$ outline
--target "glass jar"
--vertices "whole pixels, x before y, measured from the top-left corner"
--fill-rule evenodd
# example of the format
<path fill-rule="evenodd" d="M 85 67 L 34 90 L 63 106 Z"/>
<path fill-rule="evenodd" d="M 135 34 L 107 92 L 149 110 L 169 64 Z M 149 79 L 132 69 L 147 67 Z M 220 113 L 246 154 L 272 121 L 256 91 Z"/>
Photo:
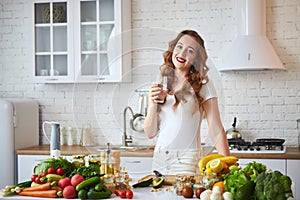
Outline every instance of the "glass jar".
<path fill-rule="evenodd" d="M 211 189 L 211 188 L 213 185 L 215 183 L 219 181 L 220 181 L 220 177 L 218 177 L 218 174 L 214 172 L 205 172 L 202 179 L 203 186 L 207 189 Z"/>
<path fill-rule="evenodd" d="M 105 185 L 113 194 L 115 193 L 116 185 L 114 179 L 114 175 L 112 174 L 105 174 L 103 177 L 103 181 Z"/>
<path fill-rule="evenodd" d="M 126 181 L 125 178 L 126 178 L 125 175 L 126 175 L 125 173 L 121 171 L 121 172 L 116 173 L 115 176 L 116 185 L 116 189 L 122 189 L 120 190 L 125 189 L 127 188 L 127 185 L 125 181 Z"/>
<path fill-rule="evenodd" d="M 177 195 L 182 195 L 182 191 L 185 186 L 190 186 L 192 189 L 195 182 L 195 177 L 194 175 L 190 175 L 178 174 L 180 175 L 176 175 L 175 179 L 174 188 Z"/>
<path fill-rule="evenodd" d="M 88 156 L 88 161 L 89 165 L 92 164 L 100 164 L 101 163 L 100 160 L 100 154 L 92 154 Z"/>
<path fill-rule="evenodd" d="M 75 165 L 77 167 L 81 166 L 85 166 L 85 156 L 83 155 L 73 155 L 73 160 L 72 161 Z"/>

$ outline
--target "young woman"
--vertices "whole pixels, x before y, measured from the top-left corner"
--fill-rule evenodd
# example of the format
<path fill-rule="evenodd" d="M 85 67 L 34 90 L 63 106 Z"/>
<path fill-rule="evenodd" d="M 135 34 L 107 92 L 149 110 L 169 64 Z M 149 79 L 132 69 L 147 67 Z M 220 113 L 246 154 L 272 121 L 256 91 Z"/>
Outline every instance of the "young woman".
<path fill-rule="evenodd" d="M 201 145 L 200 132 L 202 119 L 204 115 L 209 125 L 209 132 L 213 142 L 218 152 L 224 155 L 230 155 L 226 134 L 220 119 L 216 92 L 212 82 L 207 76 L 208 69 L 206 65 L 207 55 L 205 48 L 203 39 L 194 30 L 184 30 L 178 34 L 176 38 L 169 43 L 169 48 L 164 54 L 164 63 L 161 67 L 161 76 L 167 76 L 168 84 L 168 89 L 163 90 L 161 86 L 157 84 L 152 85 L 149 92 L 149 102 L 148 113 L 144 125 L 144 129 L 147 136 L 151 138 L 158 136 L 154 152 L 153 163 L 153 168 L 165 174 L 177 174 L 181 173 L 190 174 L 195 174 L 201 153 Z M 157 103 L 160 99 L 162 103 Z"/>

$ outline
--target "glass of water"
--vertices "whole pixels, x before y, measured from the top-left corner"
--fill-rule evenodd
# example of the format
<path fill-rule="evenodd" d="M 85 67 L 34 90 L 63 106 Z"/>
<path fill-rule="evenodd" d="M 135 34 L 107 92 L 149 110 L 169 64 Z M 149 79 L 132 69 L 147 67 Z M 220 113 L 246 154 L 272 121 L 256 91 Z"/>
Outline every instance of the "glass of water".
<path fill-rule="evenodd" d="M 155 84 L 157 84 L 161 89 L 162 90 L 167 90 L 167 76 L 158 76 L 156 81 Z M 154 102 L 159 103 L 164 103 L 164 100 L 163 100 L 158 99 L 154 100 Z"/>

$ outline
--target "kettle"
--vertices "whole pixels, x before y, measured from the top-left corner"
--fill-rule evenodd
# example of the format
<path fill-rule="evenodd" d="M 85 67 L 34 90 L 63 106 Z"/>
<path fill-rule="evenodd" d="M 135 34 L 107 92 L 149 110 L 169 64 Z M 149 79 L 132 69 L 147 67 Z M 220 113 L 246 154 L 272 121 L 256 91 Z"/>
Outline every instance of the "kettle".
<path fill-rule="evenodd" d="M 242 139 L 242 135 L 241 134 L 236 128 L 236 119 L 237 121 L 236 117 L 234 117 L 234 121 L 232 125 L 232 128 L 228 129 L 226 132 L 227 139 Z"/>
<path fill-rule="evenodd" d="M 139 102 L 138 113 L 134 114 L 130 121 L 131 128 L 135 131 L 140 132 L 144 132 L 144 124 L 145 116 L 147 115 L 148 99 L 148 95 L 144 93 L 140 93 L 139 98 Z"/>
<path fill-rule="evenodd" d="M 54 122 L 44 121 L 42 127 L 43 133 L 48 141 L 50 142 L 50 156 L 56 158 L 58 158 L 60 155 L 60 123 L 58 122 Z M 46 134 L 45 127 L 46 124 L 49 124 L 51 127 L 51 134 L 50 141 Z"/>

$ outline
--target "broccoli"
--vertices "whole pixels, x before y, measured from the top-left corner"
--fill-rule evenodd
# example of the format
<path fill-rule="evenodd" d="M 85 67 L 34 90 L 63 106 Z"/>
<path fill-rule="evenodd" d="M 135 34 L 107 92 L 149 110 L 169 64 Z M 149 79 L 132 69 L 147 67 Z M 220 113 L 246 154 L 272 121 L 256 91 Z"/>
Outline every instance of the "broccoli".
<path fill-rule="evenodd" d="M 270 172 L 268 173 L 264 172 L 258 175 L 255 181 L 254 199 L 257 200 L 285 200 L 289 197 L 292 197 L 291 186 L 292 182 L 290 178 L 287 176 L 278 171 L 273 171 L 275 172 Z"/>

